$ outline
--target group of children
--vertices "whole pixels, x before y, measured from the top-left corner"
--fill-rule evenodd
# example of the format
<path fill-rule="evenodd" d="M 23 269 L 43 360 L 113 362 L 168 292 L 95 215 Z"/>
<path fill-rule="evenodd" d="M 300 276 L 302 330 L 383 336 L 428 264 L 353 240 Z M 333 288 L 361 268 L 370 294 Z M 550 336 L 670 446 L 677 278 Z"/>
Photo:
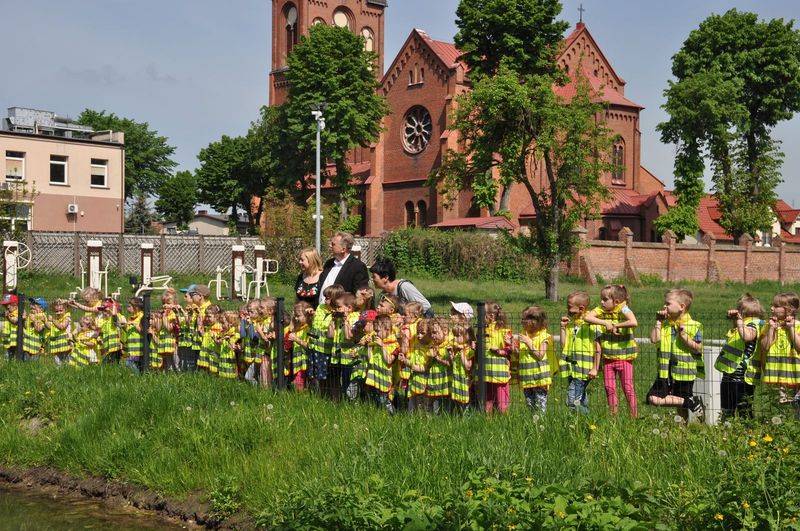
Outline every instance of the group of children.
<path fill-rule="evenodd" d="M 142 299 L 130 298 L 124 315 L 117 301 L 102 298 L 99 291 L 88 287 L 80 293 L 81 301 L 56 299 L 49 314 L 47 300 L 32 298 L 21 331 L 23 357 L 30 359 L 50 356 L 59 364 L 79 366 L 122 361 L 133 370 L 141 370 L 145 343 L 149 348 L 149 370 L 205 371 L 220 377 L 271 386 L 277 382 L 279 341 L 283 348 L 283 377 L 296 391 L 311 389 L 337 400 L 367 398 L 392 413 L 399 410 L 466 413 L 477 401 L 477 364 L 473 312 L 468 303 L 453 303 L 449 317 L 424 318 L 421 304 L 413 301 L 402 305 L 396 297 L 384 294 L 375 305 L 373 289 L 363 288 L 353 294 L 334 284 L 323 291 L 324 301 L 317 309 L 302 301 L 296 303 L 279 339 L 275 319 L 277 300 L 270 298 L 249 301 L 239 312 L 226 311 L 210 301 L 207 285 L 192 285 L 184 289 L 184 305 L 180 306 L 178 291 L 169 288 L 162 296 L 160 310 L 151 312 L 149 322 L 143 322 Z M 572 292 L 567 299 L 567 314 L 560 319 L 559 350 L 547 328 L 547 315 L 541 307 L 529 306 L 521 312 L 521 333 L 514 334 L 499 303 L 485 303 L 485 410 L 505 412 L 509 406 L 511 386 L 518 384 L 530 409 L 546 411 L 550 386 L 557 375 L 567 380 L 567 406 L 584 414 L 589 408 L 587 387 L 602 369 L 610 413 L 618 414 L 617 385 L 618 377 L 632 417 L 638 415 L 633 373 L 639 350 L 634 331 L 638 325 L 624 285 L 607 285 L 600 292 L 600 304 L 592 308 L 586 291 Z M 714 366 L 722 373 L 721 392 L 723 414 L 750 415 L 755 381 L 778 387 L 782 400 L 800 406 L 800 327 L 795 320 L 800 300 L 795 293 L 776 294 L 768 320 L 759 300 L 744 294 L 727 314 L 732 324 Z M 648 339 L 657 346 L 657 377 L 646 396 L 650 405 L 678 408 L 682 415 L 704 410 L 702 400 L 693 393 L 694 380 L 704 378 L 703 325 L 691 317 L 692 293 L 684 288 L 668 290 Z M 7 306 L 1 336 L 9 356 L 17 350 L 17 297 L 9 293 L 0 303 Z M 71 310 L 83 313 L 76 323 L 72 323 Z"/>

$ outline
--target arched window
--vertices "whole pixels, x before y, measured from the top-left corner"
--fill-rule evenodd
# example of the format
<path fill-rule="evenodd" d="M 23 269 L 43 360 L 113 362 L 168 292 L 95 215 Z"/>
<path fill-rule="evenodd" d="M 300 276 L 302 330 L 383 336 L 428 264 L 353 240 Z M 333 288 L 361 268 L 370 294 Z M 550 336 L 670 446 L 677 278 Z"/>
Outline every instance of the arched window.
<path fill-rule="evenodd" d="M 365 42 L 364 45 L 366 51 L 371 52 L 375 51 L 374 34 L 370 29 L 365 27 L 361 30 L 361 35 Z"/>
<path fill-rule="evenodd" d="M 624 141 L 620 138 L 614 143 L 612 154 L 612 184 L 625 184 L 625 157 Z"/>
<path fill-rule="evenodd" d="M 416 223 L 415 207 L 413 201 L 409 201 L 405 203 L 405 225 L 408 227 L 415 227 Z"/>
<path fill-rule="evenodd" d="M 425 73 L 424 67 L 420 69 L 420 74 L 419 83 L 424 83 Z"/>
<path fill-rule="evenodd" d="M 293 4 L 289 3 L 284 8 L 286 39 L 286 51 L 287 55 L 291 52 L 293 48 L 297 43 L 298 36 L 297 27 L 297 23 L 298 13 L 296 8 Z"/>
<path fill-rule="evenodd" d="M 427 227 L 427 207 L 425 201 L 420 200 L 417 204 L 418 215 L 418 219 L 417 223 L 419 227 Z"/>
<path fill-rule="evenodd" d="M 352 30 L 352 16 L 350 12 L 345 8 L 339 8 L 334 11 L 333 18 L 333 24 L 338 27 L 345 28 Z"/>
<path fill-rule="evenodd" d="M 321 24 L 326 24 L 325 20 L 323 18 L 317 17 L 318 18 L 314 18 L 312 22 L 312 26 L 315 26 Z"/>
<path fill-rule="evenodd" d="M 419 66 L 420 65 L 416 64 L 414 66 L 414 75 L 413 80 L 414 78 L 414 83 L 418 83 L 420 82 L 419 71 Z"/>

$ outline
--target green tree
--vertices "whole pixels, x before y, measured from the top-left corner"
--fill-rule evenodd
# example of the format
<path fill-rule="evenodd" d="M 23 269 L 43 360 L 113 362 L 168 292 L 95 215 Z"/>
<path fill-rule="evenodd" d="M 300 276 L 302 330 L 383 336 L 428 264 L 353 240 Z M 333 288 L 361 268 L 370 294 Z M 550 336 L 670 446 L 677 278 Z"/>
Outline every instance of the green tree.
<path fill-rule="evenodd" d="M 139 193 L 134 197 L 127 214 L 125 221 L 125 232 L 133 234 L 154 234 L 152 223 L 155 219 L 154 215 L 147 202 L 147 198 L 143 193 Z"/>
<path fill-rule="evenodd" d="M 673 56 L 672 72 L 677 81 L 670 81 L 665 92 L 667 100 L 663 107 L 670 116 L 669 120 L 658 125 L 662 141 L 678 145 L 675 163 L 676 187 L 680 207 L 657 221 L 658 230 L 670 228 L 680 236 L 697 232 L 696 208 L 703 191 L 703 175 L 709 160 L 714 192 L 718 199 L 722 216 L 720 223 L 733 236 L 767 230 L 772 224 L 776 185 L 781 182 L 780 167 L 783 157 L 777 141 L 771 137 L 773 128 L 781 121 L 790 119 L 800 108 L 800 33 L 793 28 L 793 22 L 780 19 L 759 22 L 757 15 L 732 9 L 723 15 L 712 15 L 692 31 L 679 52 Z"/>
<path fill-rule="evenodd" d="M 464 148 L 459 151 L 449 151 L 431 179 L 449 201 L 461 190 L 471 189 L 477 206 L 492 207 L 502 186 L 507 190 L 517 182 L 528 192 L 536 215 L 536 222 L 530 226 L 530 235 L 522 235 L 515 240 L 521 249 L 539 258 L 547 297 L 555 301 L 558 296 L 558 273 L 560 261 L 572 254 L 576 241 L 572 231 L 582 219 L 596 215 L 601 200 L 608 192 L 599 179 L 610 167 L 608 160 L 613 140 L 609 131 L 597 118 L 603 107 L 595 103 L 585 78 L 577 77 L 576 94 L 570 101 L 562 101 L 553 90 L 553 86 L 564 82 L 564 75 L 554 64 L 566 23 L 554 20 L 561 10 L 556 0 L 462 0 L 459 10 L 457 43 L 468 50 L 464 58 L 470 68 L 473 90 L 459 97 L 453 127 L 459 132 Z M 503 35 L 506 58 L 499 59 L 497 68 L 479 68 L 481 57 L 492 57 L 494 39 L 482 36 L 489 27 L 494 35 Z M 536 47 L 526 46 L 530 41 L 538 43 Z"/>
<path fill-rule="evenodd" d="M 159 189 L 158 198 L 155 203 L 156 211 L 167 221 L 176 221 L 179 229 L 187 228 L 194 215 L 194 208 L 197 203 L 197 180 L 191 171 L 180 171 L 164 182 Z"/>
<path fill-rule="evenodd" d="M 91 127 L 97 131 L 108 130 L 125 132 L 125 198 L 129 199 L 141 194 L 156 195 L 160 187 L 172 174 L 176 164 L 170 157 L 174 155 L 175 148 L 168 144 L 168 139 L 151 130 L 147 122 L 137 122 L 131 119 L 118 117 L 114 113 L 108 114 L 104 111 L 97 111 L 86 109 L 77 118 L 77 123 Z"/>
<path fill-rule="evenodd" d="M 364 39 L 343 28 L 321 24 L 311 27 L 309 35 L 294 48 L 288 59 L 289 69 L 286 74 L 290 84 L 288 99 L 284 109 L 286 127 L 285 146 L 292 146 L 292 150 L 284 153 L 282 159 L 294 158 L 290 168 L 294 172 L 293 181 L 304 181 L 306 176 L 316 171 L 316 123 L 311 115 L 312 106 L 324 102 L 329 104 L 324 110 L 326 125 L 321 137 L 322 161 L 331 160 L 335 163 L 336 174 L 331 181 L 340 193 L 340 205 L 346 205 L 354 191 L 350 183 L 351 172 L 347 160 L 348 152 L 354 148 L 376 141 L 381 130 L 381 119 L 390 112 L 384 98 L 376 94 L 379 83 L 376 77 L 376 53 L 364 51 Z M 339 210 L 344 219 L 348 214 L 348 208 L 344 207 Z"/>
<path fill-rule="evenodd" d="M 231 219 L 237 219 L 240 208 L 250 215 L 251 225 L 255 224 L 251 210 L 251 202 L 254 196 L 263 195 L 263 189 L 254 191 L 250 185 L 254 179 L 255 170 L 251 161 L 251 145 L 247 137 L 230 137 L 224 134 L 219 141 L 213 142 L 201 150 L 198 156 L 201 164 L 196 173 L 200 201 L 208 204 L 219 212 L 231 211 Z"/>

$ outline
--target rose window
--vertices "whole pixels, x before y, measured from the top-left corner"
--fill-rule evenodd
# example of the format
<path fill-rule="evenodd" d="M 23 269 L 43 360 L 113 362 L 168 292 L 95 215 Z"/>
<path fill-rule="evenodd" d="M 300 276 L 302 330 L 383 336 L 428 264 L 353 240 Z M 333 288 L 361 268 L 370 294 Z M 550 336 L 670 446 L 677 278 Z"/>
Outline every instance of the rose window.
<path fill-rule="evenodd" d="M 430 114 L 425 108 L 417 106 L 407 112 L 404 122 L 403 139 L 403 145 L 406 151 L 412 154 L 418 154 L 424 151 L 430 141 L 432 134 L 432 119 Z"/>

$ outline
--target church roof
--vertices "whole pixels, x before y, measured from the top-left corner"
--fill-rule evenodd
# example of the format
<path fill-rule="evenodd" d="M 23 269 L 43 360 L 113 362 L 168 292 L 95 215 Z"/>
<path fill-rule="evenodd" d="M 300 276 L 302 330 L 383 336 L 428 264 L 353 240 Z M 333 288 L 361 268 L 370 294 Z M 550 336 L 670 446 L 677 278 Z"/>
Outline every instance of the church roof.
<path fill-rule="evenodd" d="M 644 107 L 626 98 L 621 94 L 612 88 L 606 87 L 603 81 L 584 69 L 582 73 L 589 83 L 593 93 L 601 95 L 598 99 L 612 105 L 624 106 L 639 109 L 644 109 Z M 571 81 L 564 86 L 558 86 L 554 87 L 554 92 L 566 101 L 570 101 L 575 95 L 577 91 L 577 82 L 573 74 L 570 74 Z"/>
<path fill-rule="evenodd" d="M 453 69 L 459 66 L 463 66 L 465 70 L 469 70 L 465 62 L 458 60 L 463 53 L 453 43 L 434 40 L 423 30 L 415 28 L 414 31 L 418 33 L 421 38 L 425 41 L 432 51 L 446 67 Z"/>
<path fill-rule="evenodd" d="M 493 216 L 491 217 L 473 217 L 455 218 L 430 225 L 433 228 L 471 228 L 488 230 L 499 229 L 509 230 L 513 231 L 515 227 L 513 223 L 503 216 Z"/>

